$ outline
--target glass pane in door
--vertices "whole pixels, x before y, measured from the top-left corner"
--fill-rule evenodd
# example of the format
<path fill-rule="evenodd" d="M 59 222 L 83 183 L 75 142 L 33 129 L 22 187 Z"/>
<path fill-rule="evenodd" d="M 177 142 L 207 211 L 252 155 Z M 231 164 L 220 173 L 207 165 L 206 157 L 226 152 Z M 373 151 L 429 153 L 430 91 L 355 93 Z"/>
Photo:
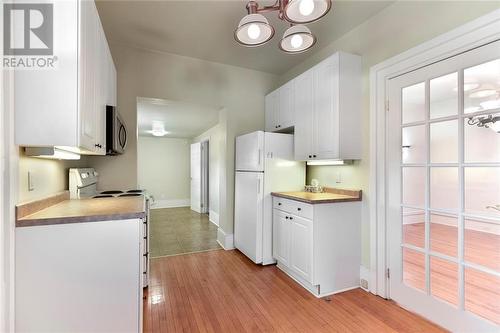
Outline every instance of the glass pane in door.
<path fill-rule="evenodd" d="M 458 305 L 458 266 L 456 263 L 436 257 L 432 256 L 430 258 L 430 282 L 431 294 L 435 297 L 454 305 Z"/>
<path fill-rule="evenodd" d="M 402 225 L 403 233 L 403 243 L 415 246 L 422 248 L 425 248 L 425 212 L 424 210 L 408 208 L 403 208 L 402 212 L 403 214 L 403 227 Z"/>
<path fill-rule="evenodd" d="M 422 167 L 404 167 L 402 173 L 403 199 L 403 204 L 408 206 L 421 207 L 425 207 L 426 175 L 426 168 Z"/>
<path fill-rule="evenodd" d="M 464 154 L 465 162 L 469 163 L 500 162 L 500 134 L 493 128 L 480 127 L 476 122 L 483 116 L 477 116 L 470 119 L 468 118 L 464 119 Z M 500 117 L 500 113 L 492 113 L 491 117 Z"/>
<path fill-rule="evenodd" d="M 479 218 L 466 218 L 464 222 L 464 260 L 469 263 L 486 267 L 500 272 L 500 220 Z"/>
<path fill-rule="evenodd" d="M 444 210 L 456 212 L 458 211 L 459 201 L 459 196 L 458 167 L 432 167 L 430 173 L 430 207 L 434 209 Z"/>
<path fill-rule="evenodd" d="M 500 218 L 500 167 L 465 167 L 465 213 L 474 214 L 496 218 Z"/>
<path fill-rule="evenodd" d="M 430 247 L 431 251 L 447 255 L 453 257 L 457 257 L 458 227 L 458 216 L 450 216 L 439 214 L 430 214 Z"/>
<path fill-rule="evenodd" d="M 426 270 L 425 265 L 425 255 L 420 252 L 406 248 L 402 248 L 403 266 L 403 283 L 409 286 L 419 290 L 425 291 L 426 279 L 425 275 Z"/>
<path fill-rule="evenodd" d="M 402 130 L 402 161 L 404 164 L 415 163 L 426 163 L 427 158 L 426 155 L 426 144 L 427 146 L 426 138 L 425 125 L 419 125 L 417 126 L 404 127 Z"/>
<path fill-rule="evenodd" d="M 425 120 L 425 81 L 417 84 L 402 89 L 402 120 L 403 124 L 421 121 Z"/>
<path fill-rule="evenodd" d="M 458 161 L 458 121 L 455 120 L 433 123 L 430 126 L 430 155 L 431 163 L 457 163 Z"/>
<path fill-rule="evenodd" d="M 480 316 L 500 325 L 500 277 L 470 268 L 465 268 L 464 276 L 465 280 L 464 292 L 465 300 L 465 309 Z"/>
<path fill-rule="evenodd" d="M 458 111 L 458 73 L 457 72 L 446 75 L 430 80 L 430 118 L 432 119 L 450 116 L 457 115 Z"/>
<path fill-rule="evenodd" d="M 464 70 L 464 112 L 466 114 L 480 111 L 496 109 L 500 108 L 500 59 L 496 59 Z"/>

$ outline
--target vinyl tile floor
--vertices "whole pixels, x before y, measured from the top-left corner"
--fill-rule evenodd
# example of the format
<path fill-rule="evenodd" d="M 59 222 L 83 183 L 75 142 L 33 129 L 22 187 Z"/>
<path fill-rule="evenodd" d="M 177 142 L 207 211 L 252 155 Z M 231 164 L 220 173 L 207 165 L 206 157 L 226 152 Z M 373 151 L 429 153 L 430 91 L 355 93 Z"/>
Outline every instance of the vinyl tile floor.
<path fill-rule="evenodd" d="M 222 249 L 217 242 L 217 227 L 209 221 L 208 214 L 200 214 L 191 210 L 188 206 L 179 208 L 151 209 L 150 238 L 150 253 L 151 257 L 158 257 L 205 251 L 211 250 Z"/>

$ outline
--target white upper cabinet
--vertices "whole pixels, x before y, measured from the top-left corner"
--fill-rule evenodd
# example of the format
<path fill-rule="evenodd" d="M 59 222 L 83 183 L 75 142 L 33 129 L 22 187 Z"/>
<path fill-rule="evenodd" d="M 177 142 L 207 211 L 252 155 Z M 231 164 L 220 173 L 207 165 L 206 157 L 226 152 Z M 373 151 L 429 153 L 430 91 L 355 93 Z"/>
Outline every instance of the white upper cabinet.
<path fill-rule="evenodd" d="M 314 71 L 310 70 L 298 76 L 295 80 L 295 105 L 296 119 L 301 119 L 295 125 L 295 133 L 294 137 L 295 141 L 294 147 L 296 160 L 307 160 L 312 158 L 313 144 L 313 115 L 312 111 L 314 106 L 313 72 Z M 296 139 L 300 137 L 300 141 Z"/>
<path fill-rule="evenodd" d="M 106 105 L 116 105 L 116 71 L 94 1 L 61 1 L 53 3 L 54 27 L 54 55 L 57 59 L 53 68 L 38 70 L 19 70 L 15 72 L 15 126 L 16 144 L 22 146 L 62 146 L 70 150 L 83 154 L 104 155 L 106 150 L 105 119 Z"/>
<path fill-rule="evenodd" d="M 296 108 L 295 127 L 295 160 L 322 160 L 327 159 L 352 160 L 361 159 L 361 130 L 362 126 L 361 111 L 362 84 L 361 71 L 361 58 L 355 55 L 338 52 L 315 66 L 305 73 L 295 79 Z"/>
<path fill-rule="evenodd" d="M 329 159 L 352 160 L 361 159 L 361 97 L 362 91 L 361 60 L 359 56 L 346 53 L 338 52 L 266 96 L 266 131 L 280 131 L 294 126 L 295 142 L 295 160 L 320 160 Z"/>
<path fill-rule="evenodd" d="M 265 120 L 266 128 L 265 126 L 266 131 L 271 132 L 278 130 L 278 126 L 277 123 L 279 115 L 278 116 L 279 110 L 279 91 L 277 90 L 272 92 L 265 97 Z"/>
<path fill-rule="evenodd" d="M 277 123 L 279 130 L 289 128 L 295 125 L 295 116 L 294 93 L 294 81 L 290 81 L 279 89 L 279 117 Z"/>
<path fill-rule="evenodd" d="M 266 131 L 273 132 L 289 129 L 295 125 L 294 82 L 291 81 L 283 86 L 267 95 L 266 98 L 265 111 Z"/>

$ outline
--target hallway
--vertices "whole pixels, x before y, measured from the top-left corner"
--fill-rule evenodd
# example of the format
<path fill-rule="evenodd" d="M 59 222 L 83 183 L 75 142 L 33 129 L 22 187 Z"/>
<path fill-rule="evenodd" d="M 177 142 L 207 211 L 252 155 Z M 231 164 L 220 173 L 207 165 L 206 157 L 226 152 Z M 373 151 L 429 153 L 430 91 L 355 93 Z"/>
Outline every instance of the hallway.
<path fill-rule="evenodd" d="M 210 222 L 207 214 L 200 214 L 189 209 L 188 207 L 175 208 L 151 209 L 151 228 L 150 233 L 151 239 L 150 250 L 152 258 L 166 256 L 219 249 L 221 248 L 217 242 L 217 226 Z"/>

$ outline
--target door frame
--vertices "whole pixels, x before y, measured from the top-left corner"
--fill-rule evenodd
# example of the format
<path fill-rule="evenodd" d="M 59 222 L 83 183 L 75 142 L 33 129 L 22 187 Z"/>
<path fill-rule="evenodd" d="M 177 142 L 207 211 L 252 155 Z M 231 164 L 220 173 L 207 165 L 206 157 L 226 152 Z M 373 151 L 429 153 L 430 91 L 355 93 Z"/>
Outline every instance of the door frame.
<path fill-rule="evenodd" d="M 209 169 L 209 139 L 201 141 L 201 201 L 201 213 L 209 213 L 210 206 L 209 203 L 209 176 L 210 178 Z"/>
<path fill-rule="evenodd" d="M 370 250 L 369 291 L 384 298 L 390 298 L 388 248 L 386 218 L 387 214 L 387 177 L 386 156 L 387 146 L 386 115 L 389 108 L 387 92 L 387 83 L 389 79 L 459 54 L 469 50 L 500 39 L 500 9 L 499 9 L 463 25 L 376 65 L 370 68 L 370 182 L 369 186 Z"/>

